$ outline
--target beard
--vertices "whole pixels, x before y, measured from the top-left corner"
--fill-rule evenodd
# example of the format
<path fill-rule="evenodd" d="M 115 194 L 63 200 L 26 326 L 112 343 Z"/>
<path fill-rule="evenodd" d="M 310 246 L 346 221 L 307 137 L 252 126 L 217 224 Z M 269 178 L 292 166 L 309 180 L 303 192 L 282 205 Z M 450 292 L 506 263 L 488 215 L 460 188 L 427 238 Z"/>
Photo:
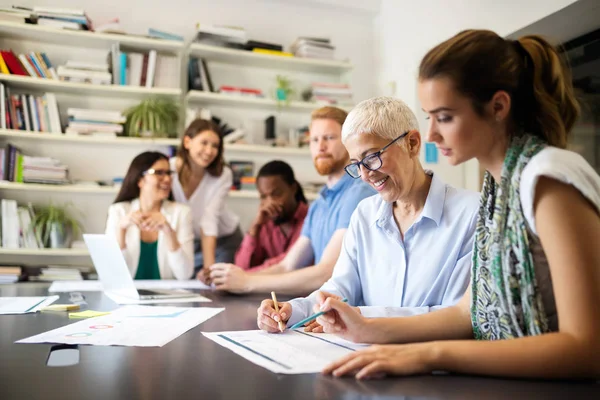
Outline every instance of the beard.
<path fill-rule="evenodd" d="M 314 165 L 318 173 L 323 176 L 326 176 L 336 172 L 344 168 L 345 167 L 346 159 L 335 159 L 329 155 L 325 157 L 321 157 L 314 159 Z"/>

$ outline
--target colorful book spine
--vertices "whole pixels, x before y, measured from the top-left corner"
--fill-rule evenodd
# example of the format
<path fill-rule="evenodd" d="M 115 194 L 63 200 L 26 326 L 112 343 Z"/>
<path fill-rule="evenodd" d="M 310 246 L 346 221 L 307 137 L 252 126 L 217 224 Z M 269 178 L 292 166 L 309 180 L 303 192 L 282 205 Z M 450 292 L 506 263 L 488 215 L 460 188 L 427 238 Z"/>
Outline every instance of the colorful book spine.
<path fill-rule="evenodd" d="M 0 73 L 6 74 L 10 74 L 10 73 L 6 64 L 3 58 L 1 52 L 0 54 Z"/>

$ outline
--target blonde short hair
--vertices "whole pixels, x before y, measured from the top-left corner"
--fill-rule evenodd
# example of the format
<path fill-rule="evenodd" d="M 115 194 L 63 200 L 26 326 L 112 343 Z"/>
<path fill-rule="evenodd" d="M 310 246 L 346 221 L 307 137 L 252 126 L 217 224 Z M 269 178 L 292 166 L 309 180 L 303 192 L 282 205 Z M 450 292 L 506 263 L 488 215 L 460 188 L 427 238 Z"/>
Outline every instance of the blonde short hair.
<path fill-rule="evenodd" d="M 342 142 L 345 143 L 351 137 L 358 134 L 372 134 L 385 139 L 393 140 L 406 131 L 419 130 L 416 116 L 408 106 L 401 100 L 391 97 L 376 97 L 361 102 L 353 108 L 346 118 L 342 128 Z"/>

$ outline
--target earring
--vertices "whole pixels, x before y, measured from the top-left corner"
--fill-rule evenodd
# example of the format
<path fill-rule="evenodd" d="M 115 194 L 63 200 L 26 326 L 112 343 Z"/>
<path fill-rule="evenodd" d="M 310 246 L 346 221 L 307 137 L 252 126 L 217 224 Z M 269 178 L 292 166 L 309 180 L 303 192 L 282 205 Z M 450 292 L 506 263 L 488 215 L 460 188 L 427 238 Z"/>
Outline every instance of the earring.
<path fill-rule="evenodd" d="M 497 115 L 499 116 L 496 116 L 496 121 L 499 122 L 501 121 L 501 116 Z"/>

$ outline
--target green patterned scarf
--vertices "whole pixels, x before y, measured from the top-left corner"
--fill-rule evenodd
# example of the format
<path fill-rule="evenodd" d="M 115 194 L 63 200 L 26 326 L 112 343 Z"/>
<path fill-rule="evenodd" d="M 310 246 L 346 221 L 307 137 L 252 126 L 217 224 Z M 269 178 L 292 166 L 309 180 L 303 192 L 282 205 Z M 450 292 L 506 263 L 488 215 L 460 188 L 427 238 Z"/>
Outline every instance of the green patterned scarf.
<path fill-rule="evenodd" d="M 475 340 L 494 340 L 537 335 L 548 331 L 548 324 L 536 280 L 533 260 L 529 244 L 525 218 L 520 200 L 520 186 L 521 174 L 531 158 L 544 148 L 545 144 L 539 138 L 529 135 L 524 135 L 513 138 L 507 152 L 501 174 L 501 181 L 499 186 L 488 171 L 485 175 L 475 235 L 475 244 L 473 254 L 471 316 Z"/>

